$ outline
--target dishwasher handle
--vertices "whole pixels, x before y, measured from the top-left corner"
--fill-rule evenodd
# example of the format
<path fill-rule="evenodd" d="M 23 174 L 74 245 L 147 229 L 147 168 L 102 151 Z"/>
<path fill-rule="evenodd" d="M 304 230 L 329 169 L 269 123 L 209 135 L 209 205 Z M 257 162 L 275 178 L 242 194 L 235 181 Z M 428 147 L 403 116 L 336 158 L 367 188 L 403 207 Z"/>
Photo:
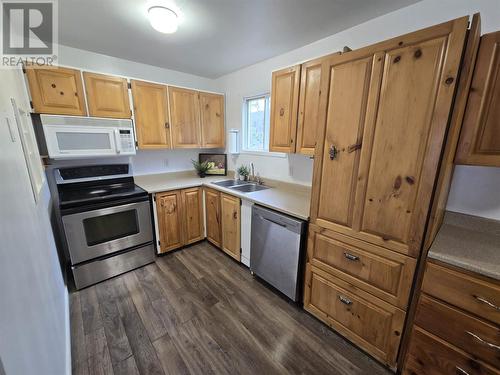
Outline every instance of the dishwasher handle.
<path fill-rule="evenodd" d="M 283 223 L 278 222 L 262 216 L 260 215 L 258 216 L 262 219 L 270 222 L 285 228 L 287 227 L 287 225 Z"/>

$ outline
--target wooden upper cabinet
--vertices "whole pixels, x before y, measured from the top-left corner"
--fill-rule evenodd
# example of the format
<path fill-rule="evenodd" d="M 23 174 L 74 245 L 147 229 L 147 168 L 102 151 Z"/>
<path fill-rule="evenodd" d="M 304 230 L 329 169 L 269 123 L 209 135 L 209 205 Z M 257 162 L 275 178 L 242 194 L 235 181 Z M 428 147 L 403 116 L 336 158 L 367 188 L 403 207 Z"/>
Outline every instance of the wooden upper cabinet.
<path fill-rule="evenodd" d="M 201 135 L 200 112 L 198 92 L 193 90 L 169 86 L 168 90 L 169 94 L 172 142 L 174 148 L 197 148 L 201 147 Z"/>
<path fill-rule="evenodd" d="M 224 111 L 224 96 L 222 95 L 202 92 L 199 93 L 200 100 L 202 144 L 202 147 L 209 148 L 225 148 L 225 143 Z"/>
<path fill-rule="evenodd" d="M 203 192 L 201 188 L 198 187 L 181 190 L 184 215 L 184 221 L 185 227 L 184 231 L 185 235 L 183 241 L 185 245 L 193 243 L 202 240 L 204 236 L 203 209 Z"/>
<path fill-rule="evenodd" d="M 241 251 L 241 236 L 240 199 L 236 197 L 222 193 L 221 196 L 222 234 L 222 250 L 238 261 L 240 261 Z"/>
<path fill-rule="evenodd" d="M 87 72 L 83 72 L 89 112 L 89 116 L 99 117 L 122 118 L 130 118 L 131 114 L 128 90 L 128 84 L 125 78 L 92 73 Z"/>
<path fill-rule="evenodd" d="M 138 142 L 139 149 L 148 149 L 171 148 L 171 142 L 168 118 L 168 107 L 167 86 L 148 82 L 131 80 L 134 110 L 136 130 Z"/>
<path fill-rule="evenodd" d="M 217 191 L 210 189 L 205 189 L 205 202 L 206 224 L 206 232 L 207 240 L 219 247 L 221 246 L 221 219 L 220 196 L 221 194 Z"/>
<path fill-rule="evenodd" d="M 456 157 L 456 164 L 468 164 L 500 167 L 500 32 L 486 34 L 481 37 L 480 45 L 468 100 L 460 139 Z"/>
<path fill-rule="evenodd" d="M 418 256 L 421 244 L 452 102 L 466 34 L 468 17 L 458 19 L 331 58 L 329 62 L 329 73 L 323 78 L 329 81 L 328 95 L 324 95 L 325 107 L 325 136 L 317 148 L 313 186 L 311 215 L 313 223 L 409 255 Z"/>
<path fill-rule="evenodd" d="M 64 115 L 76 115 L 85 116 L 87 112 L 85 107 L 84 94 L 81 76 L 81 72 L 78 70 L 60 67 L 46 68 L 36 68 L 28 66 L 26 70 L 31 96 L 35 112 L 38 113 Z"/>
<path fill-rule="evenodd" d="M 300 65 L 273 72 L 272 77 L 271 107 L 270 128 L 270 140 L 269 151 L 292 153 L 296 150 L 295 144 L 296 140 L 297 126 L 298 105 L 300 78 Z"/>
<path fill-rule="evenodd" d="M 156 194 L 156 205 L 160 243 L 160 253 L 167 252 L 180 247 L 183 245 L 183 229 L 182 200 L 181 191 L 169 191 L 171 192 L 160 193 Z"/>
<path fill-rule="evenodd" d="M 300 89 L 298 115 L 297 135 L 296 152 L 308 155 L 314 155 L 317 137 L 321 136 L 317 131 L 318 126 L 320 119 L 320 107 L 321 87 L 324 82 L 321 79 L 324 63 L 328 60 L 328 57 L 313 60 L 302 64 L 300 78 L 301 76 Z"/>

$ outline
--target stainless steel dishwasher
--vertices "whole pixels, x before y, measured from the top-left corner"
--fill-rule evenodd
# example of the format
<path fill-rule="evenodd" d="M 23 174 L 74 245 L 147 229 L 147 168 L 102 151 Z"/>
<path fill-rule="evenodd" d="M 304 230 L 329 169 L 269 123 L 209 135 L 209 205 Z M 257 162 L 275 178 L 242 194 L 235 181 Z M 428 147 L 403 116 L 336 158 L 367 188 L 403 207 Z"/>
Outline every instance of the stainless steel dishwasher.
<path fill-rule="evenodd" d="M 302 277 L 303 251 L 305 246 L 306 222 L 302 220 L 256 205 L 252 209 L 251 240 L 250 269 L 251 271 L 287 296 L 295 302 L 299 301 L 302 289 Z"/>

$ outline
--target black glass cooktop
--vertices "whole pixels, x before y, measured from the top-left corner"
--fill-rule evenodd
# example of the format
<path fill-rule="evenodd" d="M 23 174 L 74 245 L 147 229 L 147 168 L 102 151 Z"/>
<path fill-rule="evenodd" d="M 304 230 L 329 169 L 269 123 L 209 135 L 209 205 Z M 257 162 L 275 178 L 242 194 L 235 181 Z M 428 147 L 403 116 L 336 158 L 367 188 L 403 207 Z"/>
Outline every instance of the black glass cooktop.
<path fill-rule="evenodd" d="M 59 203 L 62 208 L 66 208 L 111 201 L 147 195 L 147 192 L 133 183 L 133 178 L 123 178 L 125 179 L 103 181 L 99 183 L 81 183 L 59 186 Z"/>

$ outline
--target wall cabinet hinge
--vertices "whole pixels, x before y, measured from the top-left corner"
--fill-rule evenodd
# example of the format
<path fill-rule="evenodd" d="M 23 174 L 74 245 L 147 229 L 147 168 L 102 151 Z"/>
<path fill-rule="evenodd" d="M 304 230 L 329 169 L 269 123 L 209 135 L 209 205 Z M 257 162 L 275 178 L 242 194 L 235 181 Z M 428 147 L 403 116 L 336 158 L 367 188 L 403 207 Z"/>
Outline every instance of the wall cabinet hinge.
<path fill-rule="evenodd" d="M 26 68 L 24 64 L 22 66 L 22 70 L 23 74 L 26 74 Z"/>
<path fill-rule="evenodd" d="M 153 196 L 153 201 L 156 202 L 156 195 Z"/>
<path fill-rule="evenodd" d="M 162 242 L 158 241 L 158 246 L 162 245 L 161 244 L 161 243 Z"/>
<path fill-rule="evenodd" d="M 33 101 L 30 100 L 30 106 L 33 110 L 34 108 Z"/>
<path fill-rule="evenodd" d="M 131 83 L 132 82 L 128 82 L 127 85 L 128 89 L 131 89 L 132 88 Z"/>
<path fill-rule="evenodd" d="M 242 248 L 240 248 L 240 254 L 242 254 Z"/>
<path fill-rule="evenodd" d="M 135 141 L 135 146 L 138 147 L 138 141 Z"/>

